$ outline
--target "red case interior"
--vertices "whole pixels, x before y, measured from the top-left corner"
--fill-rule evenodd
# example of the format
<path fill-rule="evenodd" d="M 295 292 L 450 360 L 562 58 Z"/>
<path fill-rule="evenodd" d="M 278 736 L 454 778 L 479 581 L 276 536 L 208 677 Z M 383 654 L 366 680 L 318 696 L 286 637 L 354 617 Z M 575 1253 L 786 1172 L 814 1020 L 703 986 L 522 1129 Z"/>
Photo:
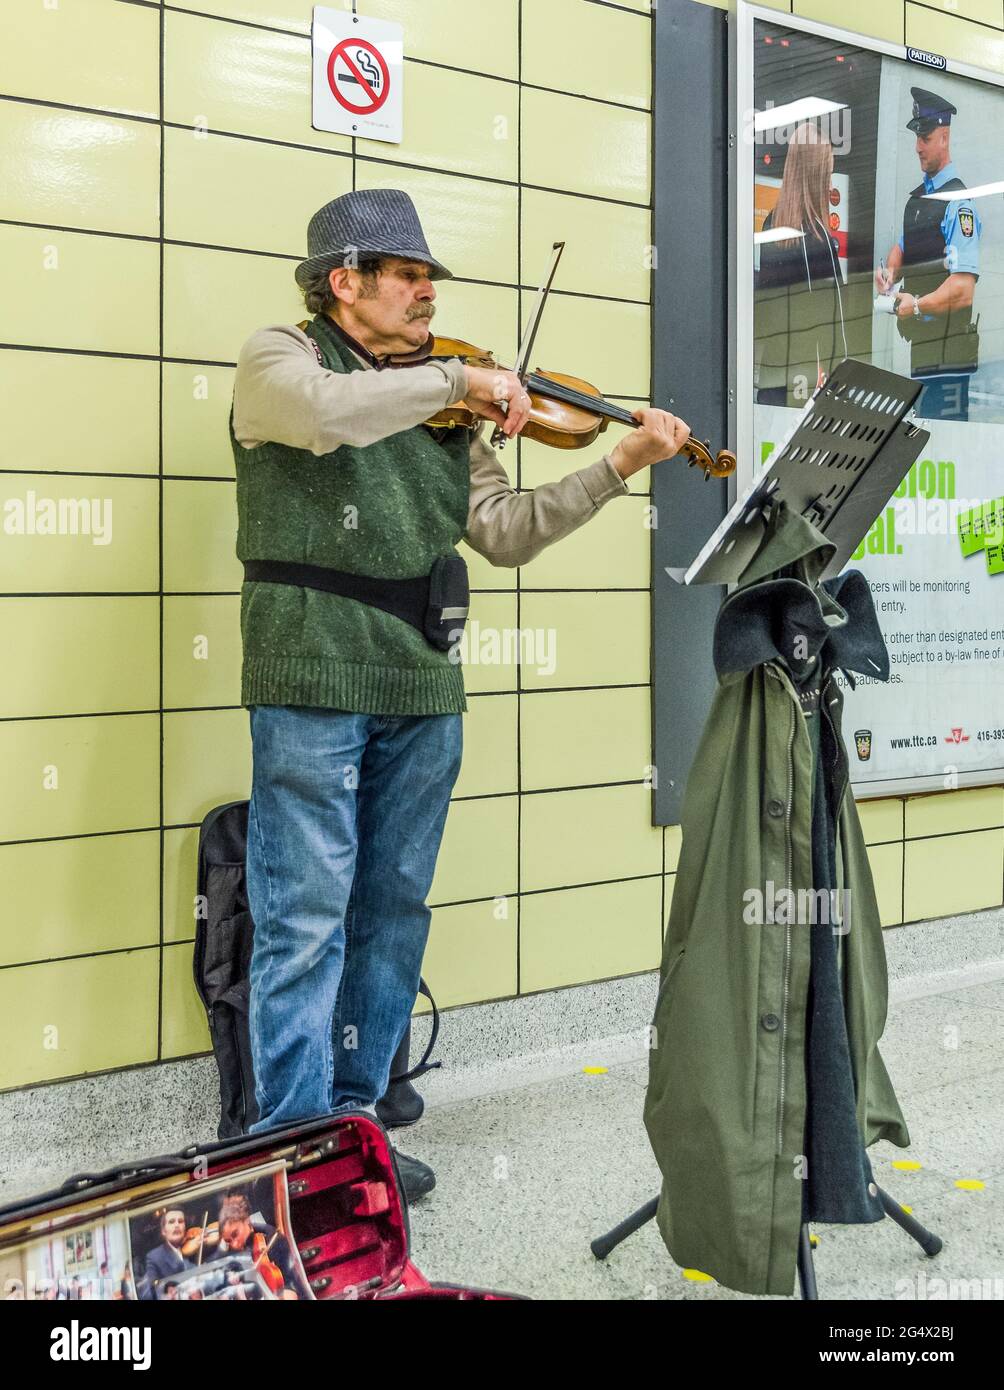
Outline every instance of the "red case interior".
<path fill-rule="evenodd" d="M 454 1285 L 431 1284 L 410 1260 L 408 1224 L 391 1146 L 384 1129 L 365 1114 L 332 1120 L 332 1128 L 314 1144 L 306 1143 L 287 1173 L 292 1236 L 316 1299 L 384 1299 L 509 1300 L 518 1296 Z M 212 1178 L 233 1165 L 225 1164 L 208 1172 Z"/>

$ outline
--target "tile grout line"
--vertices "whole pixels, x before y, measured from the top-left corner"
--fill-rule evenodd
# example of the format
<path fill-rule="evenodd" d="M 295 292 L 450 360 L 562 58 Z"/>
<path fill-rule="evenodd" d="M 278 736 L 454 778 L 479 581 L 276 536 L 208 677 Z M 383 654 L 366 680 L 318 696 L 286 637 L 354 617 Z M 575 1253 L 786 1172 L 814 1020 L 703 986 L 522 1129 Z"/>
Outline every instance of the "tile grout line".
<path fill-rule="evenodd" d="M 270 146 L 277 150 L 293 150 L 339 159 L 354 159 L 361 164 L 378 164 L 389 168 L 410 170 L 449 179 L 458 179 L 516 189 L 516 181 L 499 176 L 431 165 L 403 159 L 393 160 L 342 149 L 256 135 L 248 132 L 210 127 L 205 128 L 206 135 Z M 138 115 L 112 108 L 96 107 L 0 92 L 0 101 L 96 116 L 107 119 L 156 126 L 161 124 L 156 117 Z M 644 202 L 585 191 L 527 182 L 523 186 L 534 191 L 639 211 L 652 209 L 651 197 Z M 195 127 L 166 119 L 162 124 L 168 130 L 191 131 Z M 131 236 L 135 234 L 106 232 L 110 236 Z M 284 255 L 264 252 L 259 254 Z"/>
<path fill-rule="evenodd" d="M 522 640 L 518 645 L 515 673 L 516 689 L 516 827 L 516 913 L 515 936 L 515 992 L 518 997 L 522 990 L 522 870 L 523 866 L 522 773 Z M 519 283 L 523 281 L 523 251 L 522 228 L 523 211 L 522 124 L 523 100 L 522 68 L 523 46 L 523 0 L 517 0 L 517 48 L 516 211 L 516 272 Z M 521 631 L 522 611 L 522 592 L 521 567 L 517 567 L 515 577 L 516 630 Z M 522 439 L 516 438 L 516 490 L 522 491 Z M 520 341 L 523 296 L 522 289 L 516 289 L 516 343 Z"/>
<path fill-rule="evenodd" d="M 650 528 L 649 549 L 649 590 L 651 597 L 649 623 L 649 693 L 650 740 L 648 752 L 654 777 L 650 798 L 652 821 L 656 821 L 656 791 L 658 779 L 658 769 L 655 760 L 655 664 L 656 578 L 655 547 L 656 529 L 654 525 Z M 659 251 L 655 245 L 655 176 L 653 139 L 649 148 L 649 179 L 652 208 L 650 213 L 648 234 L 650 247 L 656 249 L 649 268 L 649 301 L 650 305 L 649 346 L 650 367 L 649 380 L 649 405 L 655 401 L 655 265 Z M 667 916 L 666 851 L 667 826 L 664 822 L 661 826 L 662 834 L 662 870 L 659 933 L 659 959 L 661 964 L 668 924 Z M 655 83 L 657 68 L 656 26 L 653 21 L 650 36 L 650 105 L 654 113 L 656 92 Z M 654 485 L 650 484 L 648 508 L 654 509 Z"/>
<path fill-rule="evenodd" d="M 164 908 L 165 838 L 164 679 L 164 419 L 164 353 L 165 191 L 164 73 L 165 13 L 161 6 L 159 21 L 159 284 L 158 324 L 160 360 L 158 370 L 158 514 L 159 706 L 158 718 L 159 736 L 159 837 L 158 929 L 159 933 L 158 966 L 157 1031 L 156 1055 L 159 1062 L 163 1058 L 165 939 Z"/>

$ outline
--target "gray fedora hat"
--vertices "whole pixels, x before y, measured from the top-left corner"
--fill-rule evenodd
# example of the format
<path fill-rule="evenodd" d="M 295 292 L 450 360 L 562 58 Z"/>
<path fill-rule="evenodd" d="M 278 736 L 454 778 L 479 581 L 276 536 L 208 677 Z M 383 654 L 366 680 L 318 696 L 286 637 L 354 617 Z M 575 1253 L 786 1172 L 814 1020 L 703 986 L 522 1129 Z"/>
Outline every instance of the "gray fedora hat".
<path fill-rule="evenodd" d="M 451 278 L 453 273 L 431 256 L 412 198 L 405 191 L 392 189 L 363 189 L 349 192 L 334 199 L 316 212 L 308 224 L 307 241 L 308 258 L 298 265 L 295 272 L 296 281 L 303 289 L 314 274 L 346 264 L 346 256 L 395 255 L 429 263 L 433 280 Z"/>

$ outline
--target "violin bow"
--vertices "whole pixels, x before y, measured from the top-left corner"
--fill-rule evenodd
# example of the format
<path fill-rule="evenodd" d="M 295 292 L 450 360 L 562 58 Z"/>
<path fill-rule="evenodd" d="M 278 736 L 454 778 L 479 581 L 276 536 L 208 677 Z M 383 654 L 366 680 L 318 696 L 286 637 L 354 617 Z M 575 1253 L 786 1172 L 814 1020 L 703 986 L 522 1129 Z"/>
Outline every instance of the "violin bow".
<path fill-rule="evenodd" d="M 532 390 L 535 380 L 551 399 L 577 406 L 632 428 L 639 428 L 639 423 L 632 412 L 605 400 L 536 376 L 528 366 L 545 306 L 565 244 L 561 241 L 553 243 L 551 266 L 538 291 L 513 369 L 525 387 L 529 384 Z M 720 450 L 716 456 L 712 456 L 710 443 L 689 439 L 681 451 L 689 458 L 690 466 L 702 466 L 705 481 L 712 476 L 726 476 L 735 470 L 735 456 L 729 450 Z M 496 426 L 490 440 L 492 447 L 504 448 L 507 439 L 500 426 Z M 502 413 L 508 413 L 508 402 L 501 405 Z"/>
<path fill-rule="evenodd" d="M 553 243 L 551 265 L 543 283 L 539 287 L 536 300 L 528 321 L 513 369 L 525 386 L 529 374 L 528 365 L 535 341 L 546 301 L 552 285 L 558 264 L 565 246 L 565 241 Z M 493 447 L 503 448 L 507 440 L 501 427 L 497 425 L 494 430 L 490 442 Z M 508 408 L 507 402 L 501 408 L 505 414 Z"/>
<path fill-rule="evenodd" d="M 267 1243 L 265 1248 L 257 1258 L 253 1258 L 253 1267 L 257 1268 L 267 1257 L 272 1247 L 280 1233 L 277 1229 L 271 1238 Z"/>

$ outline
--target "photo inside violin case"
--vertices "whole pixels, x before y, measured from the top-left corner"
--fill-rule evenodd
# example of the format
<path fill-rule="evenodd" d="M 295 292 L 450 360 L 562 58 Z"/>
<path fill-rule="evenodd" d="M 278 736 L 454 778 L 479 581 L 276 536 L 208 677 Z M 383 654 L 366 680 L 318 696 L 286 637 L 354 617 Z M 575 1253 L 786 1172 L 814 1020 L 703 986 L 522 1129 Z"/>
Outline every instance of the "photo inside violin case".
<path fill-rule="evenodd" d="M 408 1214 L 391 1144 L 381 1124 L 369 1113 L 351 1112 L 138 1161 L 109 1171 L 75 1176 L 55 1190 L 0 1208 L 0 1280 L 5 1299 L 87 1298 L 137 1300 L 377 1299 L 512 1300 L 523 1296 L 470 1287 L 429 1282 L 411 1261 Z"/>

